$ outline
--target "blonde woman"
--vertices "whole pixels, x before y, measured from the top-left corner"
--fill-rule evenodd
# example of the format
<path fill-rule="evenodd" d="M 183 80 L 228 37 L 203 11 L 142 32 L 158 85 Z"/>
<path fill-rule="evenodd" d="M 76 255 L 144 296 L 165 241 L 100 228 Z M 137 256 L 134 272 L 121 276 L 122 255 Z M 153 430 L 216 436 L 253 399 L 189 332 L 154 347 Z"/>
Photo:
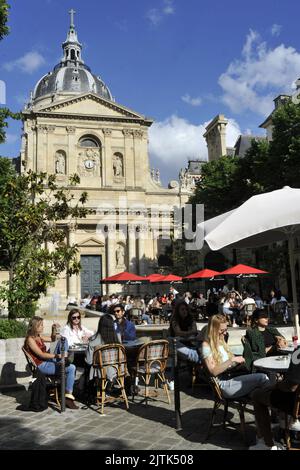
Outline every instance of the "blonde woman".
<path fill-rule="evenodd" d="M 234 369 L 239 365 L 244 364 L 245 360 L 242 356 L 234 356 L 230 351 L 223 337 L 227 332 L 227 322 L 225 316 L 219 314 L 213 316 L 209 319 L 206 337 L 203 343 L 202 350 L 202 355 L 203 361 L 210 374 L 218 379 L 219 385 L 225 398 L 236 398 L 247 395 L 257 388 L 264 387 L 270 385 L 268 377 L 264 373 L 259 373 L 243 375 L 238 375 L 238 370 Z"/>
<path fill-rule="evenodd" d="M 58 342 L 54 353 L 47 352 L 47 348 L 45 342 L 51 342 L 54 335 L 48 336 L 43 335 L 43 318 L 36 316 L 34 316 L 30 321 L 24 344 L 25 349 L 30 355 L 32 359 L 41 373 L 47 375 L 54 375 L 59 374 L 59 360 L 61 359 L 60 348 L 60 342 Z M 73 409 L 78 409 L 78 406 L 74 403 L 73 389 L 76 369 L 74 365 L 71 364 L 66 367 L 66 407 Z M 68 345 L 66 341 L 65 349 L 68 350 Z"/>

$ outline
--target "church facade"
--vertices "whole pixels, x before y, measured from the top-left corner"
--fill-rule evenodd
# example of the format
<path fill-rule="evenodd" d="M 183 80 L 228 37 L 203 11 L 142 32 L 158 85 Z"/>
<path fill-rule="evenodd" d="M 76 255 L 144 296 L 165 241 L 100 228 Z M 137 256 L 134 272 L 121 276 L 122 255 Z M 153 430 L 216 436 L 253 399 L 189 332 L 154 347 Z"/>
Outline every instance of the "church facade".
<path fill-rule="evenodd" d="M 99 279 L 127 270 L 142 275 L 153 272 L 157 266 L 157 259 L 170 241 L 174 223 L 173 214 L 174 207 L 182 208 L 189 198 L 190 188 L 172 180 L 166 189 L 160 183 L 159 173 L 150 169 L 148 151 L 148 132 L 152 120 L 115 102 L 109 89 L 99 76 L 94 75 L 82 59 L 82 46 L 78 39 L 72 11 L 71 23 L 66 40 L 63 44 L 63 59 L 54 69 L 39 80 L 23 113 L 24 121 L 21 154 L 21 172 L 30 170 L 55 174 L 59 184 L 66 186 L 70 176 L 76 173 L 80 176 L 80 184 L 71 190 L 77 198 L 83 190 L 88 192 L 88 207 L 94 210 L 86 219 L 64 223 L 69 245 L 78 245 L 78 254 L 82 267 L 80 276 L 61 275 L 54 288 L 49 289 L 48 297 L 56 291 L 65 299 L 81 298 L 85 292 L 100 291 Z M 119 290 L 117 286 L 104 286 L 104 292 Z M 55 250 L 54 246 L 48 248 Z"/>

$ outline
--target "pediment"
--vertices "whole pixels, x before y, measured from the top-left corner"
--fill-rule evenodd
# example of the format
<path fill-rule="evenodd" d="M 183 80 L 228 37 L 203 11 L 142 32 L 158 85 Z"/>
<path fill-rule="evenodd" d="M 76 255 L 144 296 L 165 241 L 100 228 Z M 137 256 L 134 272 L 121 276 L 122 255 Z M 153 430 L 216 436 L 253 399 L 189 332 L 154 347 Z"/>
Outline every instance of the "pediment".
<path fill-rule="evenodd" d="M 145 116 L 137 113 L 123 106 L 111 101 L 105 99 L 93 93 L 89 93 L 66 99 L 38 109 L 37 113 L 48 113 L 77 115 L 100 116 L 131 118 L 145 120 Z"/>
<path fill-rule="evenodd" d="M 93 237 L 91 237 L 79 243 L 78 242 L 78 246 L 83 247 L 103 247 L 105 246 L 104 243 L 97 239 Z"/>

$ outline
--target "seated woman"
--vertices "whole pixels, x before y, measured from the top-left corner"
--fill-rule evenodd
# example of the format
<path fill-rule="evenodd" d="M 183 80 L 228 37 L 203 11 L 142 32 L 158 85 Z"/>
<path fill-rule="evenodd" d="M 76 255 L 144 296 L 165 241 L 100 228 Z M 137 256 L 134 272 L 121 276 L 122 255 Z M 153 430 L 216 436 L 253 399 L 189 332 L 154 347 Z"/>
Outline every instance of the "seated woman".
<path fill-rule="evenodd" d="M 244 347 L 244 356 L 247 368 L 251 370 L 253 362 L 257 359 L 278 354 L 278 349 L 287 345 L 287 341 L 276 328 L 268 326 L 269 321 L 268 314 L 265 310 L 257 309 L 253 312 L 252 319 L 252 324 L 251 328 L 247 329 L 245 337 L 246 341 Z"/>
<path fill-rule="evenodd" d="M 75 345 L 73 344 L 87 343 L 89 338 L 93 335 L 93 331 L 88 330 L 88 329 L 81 325 L 81 312 L 77 309 L 72 309 L 69 313 L 67 321 L 67 325 L 63 328 L 61 332 L 61 336 L 63 336 L 67 339 L 69 347 Z"/>
<path fill-rule="evenodd" d="M 89 380 L 92 381 L 95 377 L 99 377 L 99 369 L 92 366 L 93 362 L 93 356 L 95 351 L 99 346 L 107 344 L 120 344 L 119 339 L 115 330 L 114 321 L 113 317 L 107 313 L 99 319 L 97 331 L 94 335 L 90 337 L 87 350 L 85 359 L 86 363 L 89 367 Z M 107 378 L 110 383 L 107 387 L 107 392 L 106 397 L 109 397 L 109 392 L 111 391 L 112 385 L 117 374 L 116 369 L 112 367 L 107 367 Z"/>
<path fill-rule="evenodd" d="M 196 347 L 191 345 L 189 337 L 195 337 L 196 340 L 198 334 L 196 322 L 194 320 L 189 308 L 188 304 L 184 301 L 180 301 L 176 303 L 174 312 L 171 317 L 170 324 L 169 333 L 171 337 L 181 337 L 177 341 L 177 352 L 182 358 L 196 363 L 200 363 L 201 361 L 200 355 Z"/>
<path fill-rule="evenodd" d="M 238 371 L 234 370 L 239 364 L 244 364 L 245 360 L 242 356 L 234 356 L 230 351 L 224 339 L 224 335 L 227 331 L 227 322 L 225 316 L 219 314 L 211 317 L 209 320 L 206 339 L 203 341 L 202 352 L 203 361 L 208 371 L 212 376 L 217 377 L 219 385 L 222 391 L 224 398 L 239 398 L 247 395 L 257 388 L 264 387 L 269 385 L 269 379 L 265 374 L 261 373 L 242 375 L 238 375 Z M 236 374 L 236 377 L 231 377 Z"/>
<path fill-rule="evenodd" d="M 24 344 L 24 348 L 28 351 L 34 362 L 41 373 L 47 375 L 55 375 L 60 373 L 59 362 L 61 358 L 60 349 L 61 351 L 61 343 L 58 342 L 54 353 L 47 352 L 45 342 L 50 342 L 55 339 L 53 334 L 49 337 L 43 335 L 43 318 L 36 316 L 34 316 L 30 321 Z M 73 364 L 66 366 L 66 407 L 73 409 L 78 409 L 78 406 L 74 403 L 73 389 L 74 385 L 76 368 Z M 68 349 L 68 344 L 66 340 L 65 348 L 66 352 Z"/>

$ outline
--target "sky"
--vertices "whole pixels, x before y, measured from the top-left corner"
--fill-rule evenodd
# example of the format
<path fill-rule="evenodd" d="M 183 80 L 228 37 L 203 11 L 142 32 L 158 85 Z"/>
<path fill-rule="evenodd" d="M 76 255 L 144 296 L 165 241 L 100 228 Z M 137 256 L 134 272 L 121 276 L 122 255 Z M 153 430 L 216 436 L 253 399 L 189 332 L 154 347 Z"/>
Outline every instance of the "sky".
<path fill-rule="evenodd" d="M 224 114 L 229 121 L 227 128 L 227 146 L 233 146 L 239 134 L 261 135 L 264 131 L 258 127 L 273 108 L 273 99 L 280 94 L 292 94 L 295 79 L 300 78 L 300 40 L 299 29 L 300 3 L 293 0 L 253 0 L 249 2 L 234 0 L 208 2 L 202 0 L 91 0 L 10 0 L 10 33 L 0 44 L 0 78 L 6 87 L 6 105 L 13 111 L 21 110 L 38 80 L 58 63 L 62 56 L 61 44 L 65 40 L 70 22 L 68 11 L 72 8 L 76 9 L 75 24 L 83 49 L 83 59 L 96 75 L 100 76 L 109 87 L 116 102 L 153 119 L 154 123 L 149 132 L 150 167 L 159 168 L 164 185 L 171 179 L 177 179 L 179 170 L 187 165 L 188 158 L 207 160 L 207 149 L 203 135 L 206 125 L 218 114 Z M 20 123 L 10 122 L 6 143 L 1 146 L 0 154 L 13 157 L 19 154 L 21 130 Z M 0 106 L 4 106 L 3 89 L 0 85 Z"/>

